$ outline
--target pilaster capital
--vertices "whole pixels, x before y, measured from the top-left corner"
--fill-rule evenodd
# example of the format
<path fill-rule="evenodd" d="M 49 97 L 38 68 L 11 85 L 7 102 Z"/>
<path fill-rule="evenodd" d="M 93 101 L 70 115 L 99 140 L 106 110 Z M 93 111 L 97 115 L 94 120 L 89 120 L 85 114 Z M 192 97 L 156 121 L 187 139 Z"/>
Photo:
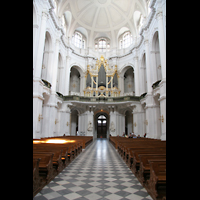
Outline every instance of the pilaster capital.
<path fill-rule="evenodd" d="M 144 31 L 144 44 L 147 45 L 149 44 L 149 30 L 145 30 L 147 31 Z"/>
<path fill-rule="evenodd" d="M 156 20 L 158 20 L 158 21 L 163 19 L 163 13 L 161 9 L 158 9 L 156 13 Z"/>
<path fill-rule="evenodd" d="M 133 60 L 137 62 L 138 60 L 138 56 L 136 54 L 133 58 Z"/>
<path fill-rule="evenodd" d="M 147 47 L 149 45 L 149 41 L 146 37 L 144 40 L 144 43 Z"/>
<path fill-rule="evenodd" d="M 66 57 L 66 61 L 70 61 L 71 57 L 67 55 Z"/>
<path fill-rule="evenodd" d="M 47 20 L 49 16 L 48 11 L 47 10 L 43 10 L 42 13 L 42 20 Z"/>
<path fill-rule="evenodd" d="M 56 38 L 56 45 L 60 45 L 61 43 L 60 39 L 58 38 Z"/>

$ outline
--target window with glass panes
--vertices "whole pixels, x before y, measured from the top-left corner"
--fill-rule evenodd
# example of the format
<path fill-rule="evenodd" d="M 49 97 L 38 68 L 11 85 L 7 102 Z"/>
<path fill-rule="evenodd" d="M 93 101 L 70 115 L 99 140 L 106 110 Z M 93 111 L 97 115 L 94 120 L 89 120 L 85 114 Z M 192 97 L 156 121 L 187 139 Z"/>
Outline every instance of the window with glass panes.
<path fill-rule="evenodd" d="M 74 45 L 78 47 L 78 48 L 82 48 L 82 35 L 80 33 L 76 32 L 74 38 Z"/>

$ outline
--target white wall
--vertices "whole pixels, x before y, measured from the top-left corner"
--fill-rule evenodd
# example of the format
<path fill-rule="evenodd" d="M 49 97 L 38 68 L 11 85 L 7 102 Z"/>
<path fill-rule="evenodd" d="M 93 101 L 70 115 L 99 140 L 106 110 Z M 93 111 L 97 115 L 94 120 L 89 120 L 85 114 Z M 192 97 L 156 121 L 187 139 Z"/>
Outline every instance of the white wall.
<path fill-rule="evenodd" d="M 57 76 L 60 77 L 58 91 L 64 95 L 69 95 L 70 85 L 70 71 L 73 66 L 76 66 L 80 74 L 80 95 L 84 96 L 83 91 L 85 84 L 85 74 L 87 70 L 87 64 L 94 65 L 96 61 L 102 54 L 98 52 L 94 52 L 88 48 L 88 52 L 75 50 L 66 39 L 57 19 L 53 19 L 52 15 L 49 11 L 51 6 L 48 0 L 34 0 L 33 5 L 33 84 L 33 137 L 37 138 L 41 136 L 52 136 L 55 134 L 70 134 L 71 125 L 66 126 L 66 122 L 70 122 L 70 110 L 58 95 L 51 89 L 46 88 L 40 78 L 45 78 L 56 89 L 56 85 Z M 122 92 L 121 95 L 124 95 L 124 88 L 123 77 L 120 75 L 127 66 L 131 66 L 135 73 L 136 59 L 138 63 L 138 72 L 137 83 L 133 85 L 139 84 L 137 93 L 140 95 L 145 92 L 147 92 L 146 85 L 149 86 L 148 94 L 141 102 L 141 104 L 146 104 L 146 110 L 134 112 L 134 118 L 137 122 L 138 126 L 134 127 L 137 132 L 143 134 L 147 130 L 147 136 L 154 137 L 154 126 L 153 122 L 159 120 L 158 117 L 163 116 L 164 118 L 163 122 L 159 121 L 161 128 L 161 138 L 166 140 L 166 79 L 165 70 L 166 66 L 162 64 L 166 56 L 164 50 L 157 52 L 153 52 L 153 39 L 155 35 L 160 32 L 164 33 L 164 37 L 159 36 L 159 45 L 165 45 L 166 41 L 166 2 L 158 0 L 152 3 L 154 8 L 143 25 L 137 37 L 137 42 L 125 50 L 114 50 L 103 54 L 108 61 L 113 65 L 117 65 L 119 73 L 119 86 Z M 113 119 L 118 129 L 113 135 L 122 134 L 125 123 L 123 114 L 116 112 L 110 119 L 110 124 Z M 78 129 L 86 132 L 87 127 L 84 123 L 84 117 L 91 119 L 92 114 L 80 113 L 78 121 L 83 126 Z M 155 92 L 152 88 L 151 85 L 160 78 L 163 78 Z M 144 61 L 148 69 L 143 69 L 142 63 L 143 55 L 150 57 Z M 153 99 L 155 95 L 159 96 L 158 100 L 160 103 L 156 104 Z M 49 66 L 42 70 L 42 63 Z M 158 74 L 157 65 L 161 65 L 161 69 Z M 148 125 L 144 125 L 144 120 L 148 120 Z M 62 72 L 58 70 L 59 64 L 62 68 Z M 48 52 L 44 52 L 45 45 Z M 39 114 L 43 118 L 39 121 Z M 148 53 L 145 44 L 148 44 Z M 61 108 L 57 107 L 60 102 Z M 59 122 L 55 123 L 56 118 Z M 143 119 L 145 115 L 147 119 Z M 153 115 L 154 119 L 150 119 Z"/>

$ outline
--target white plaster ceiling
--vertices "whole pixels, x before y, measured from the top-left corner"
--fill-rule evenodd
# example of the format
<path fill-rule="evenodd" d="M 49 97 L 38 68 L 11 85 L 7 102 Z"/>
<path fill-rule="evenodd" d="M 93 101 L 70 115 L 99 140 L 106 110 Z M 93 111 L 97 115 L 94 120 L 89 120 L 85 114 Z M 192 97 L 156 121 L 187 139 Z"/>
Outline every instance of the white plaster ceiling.
<path fill-rule="evenodd" d="M 77 28 L 82 27 L 86 30 L 89 37 L 92 38 L 93 43 L 94 39 L 100 36 L 106 36 L 116 43 L 117 41 L 117 36 L 119 36 L 119 32 L 122 27 L 127 27 L 131 31 L 134 36 L 137 33 L 134 20 L 134 13 L 136 10 L 139 11 L 145 15 L 146 7 L 146 0 L 58 0 L 58 15 L 62 16 L 61 15 L 67 11 L 70 11 L 72 15 L 71 23 L 69 29 L 69 35 L 70 37 Z"/>

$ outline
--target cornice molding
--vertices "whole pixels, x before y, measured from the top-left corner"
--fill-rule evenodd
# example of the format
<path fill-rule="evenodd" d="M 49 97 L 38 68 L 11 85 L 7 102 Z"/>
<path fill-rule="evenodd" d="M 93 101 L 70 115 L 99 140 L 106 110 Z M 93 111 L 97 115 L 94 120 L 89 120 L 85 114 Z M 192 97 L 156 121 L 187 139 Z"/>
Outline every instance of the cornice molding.
<path fill-rule="evenodd" d="M 150 15 L 149 15 L 145 26 L 140 30 L 139 34 L 141 37 L 140 41 L 137 46 L 135 46 L 132 48 L 131 48 L 129 52 L 123 55 L 115 56 L 111 56 L 107 59 L 120 58 L 122 58 L 131 54 L 134 49 L 138 49 L 140 47 L 144 40 L 143 32 L 148 29 L 156 12 L 156 8 L 155 10 L 154 6 L 157 0 L 152 0 L 150 4 L 151 11 Z M 62 42 L 62 43 L 65 47 L 66 48 L 71 50 L 73 54 L 74 54 L 80 57 L 85 58 L 91 58 L 95 59 L 96 58 L 88 55 L 81 55 L 75 52 L 75 50 L 67 44 L 66 43 L 63 38 L 64 36 L 64 32 L 62 27 L 60 27 L 56 19 L 55 14 L 53 10 L 54 8 L 54 4 L 53 6 L 52 0 L 48 0 L 51 7 L 49 10 L 49 13 L 52 20 L 55 26 L 58 31 L 61 31 L 61 35 L 60 38 Z"/>

